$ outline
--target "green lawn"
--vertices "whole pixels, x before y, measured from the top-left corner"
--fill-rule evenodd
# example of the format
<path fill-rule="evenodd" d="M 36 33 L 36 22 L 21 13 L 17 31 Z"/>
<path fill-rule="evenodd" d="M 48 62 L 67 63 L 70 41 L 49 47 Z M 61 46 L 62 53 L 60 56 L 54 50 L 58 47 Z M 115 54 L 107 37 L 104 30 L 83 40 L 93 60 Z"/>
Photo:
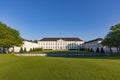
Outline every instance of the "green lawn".
<path fill-rule="evenodd" d="M 97 57 L 77 58 L 73 58 L 55 57 L 19 57 L 9 54 L 11 55 L 7 55 L 3 54 L 5 55 L 0 55 L 0 80 L 120 80 L 120 57 Z"/>

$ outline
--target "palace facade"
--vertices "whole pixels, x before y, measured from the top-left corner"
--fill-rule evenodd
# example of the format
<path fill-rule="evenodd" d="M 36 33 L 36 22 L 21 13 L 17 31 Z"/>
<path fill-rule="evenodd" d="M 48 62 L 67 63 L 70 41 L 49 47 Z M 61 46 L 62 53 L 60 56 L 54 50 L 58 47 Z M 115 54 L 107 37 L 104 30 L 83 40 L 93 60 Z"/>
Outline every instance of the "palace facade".
<path fill-rule="evenodd" d="M 38 41 L 38 43 L 39 47 L 45 49 L 47 49 L 50 50 L 48 49 L 53 50 L 75 50 L 79 49 L 83 47 L 82 45 L 84 42 L 84 41 L 78 38 L 44 38 Z"/>

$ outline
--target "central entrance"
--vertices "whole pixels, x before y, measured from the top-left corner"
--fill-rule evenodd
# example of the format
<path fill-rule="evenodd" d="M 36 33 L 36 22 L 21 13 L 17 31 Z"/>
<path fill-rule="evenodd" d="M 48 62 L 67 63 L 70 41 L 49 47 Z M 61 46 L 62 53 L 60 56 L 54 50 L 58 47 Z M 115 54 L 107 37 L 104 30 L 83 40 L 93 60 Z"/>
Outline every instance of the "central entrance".
<path fill-rule="evenodd" d="M 57 44 L 56 47 L 57 45 L 57 50 L 63 50 L 64 40 L 60 39 L 58 41 L 57 39 Z"/>
<path fill-rule="evenodd" d="M 62 50 L 62 47 L 60 47 L 60 50 Z"/>

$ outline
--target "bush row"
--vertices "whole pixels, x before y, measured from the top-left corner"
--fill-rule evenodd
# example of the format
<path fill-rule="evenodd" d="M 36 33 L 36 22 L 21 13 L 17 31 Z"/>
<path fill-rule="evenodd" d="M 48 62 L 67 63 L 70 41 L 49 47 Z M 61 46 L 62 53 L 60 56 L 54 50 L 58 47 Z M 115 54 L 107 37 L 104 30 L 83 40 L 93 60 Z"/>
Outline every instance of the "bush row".
<path fill-rule="evenodd" d="M 91 52 L 101 53 L 105 53 L 103 48 L 99 49 L 98 47 L 95 52 L 92 48 L 81 48 L 80 51 L 84 51 Z"/>
<path fill-rule="evenodd" d="M 42 48 L 31 48 L 29 52 L 31 52 L 42 51 Z M 25 53 L 28 52 L 25 47 L 23 50 L 22 46 L 19 52 L 21 53 Z"/>
<path fill-rule="evenodd" d="M 31 52 L 42 51 L 42 48 L 31 48 L 29 52 Z"/>

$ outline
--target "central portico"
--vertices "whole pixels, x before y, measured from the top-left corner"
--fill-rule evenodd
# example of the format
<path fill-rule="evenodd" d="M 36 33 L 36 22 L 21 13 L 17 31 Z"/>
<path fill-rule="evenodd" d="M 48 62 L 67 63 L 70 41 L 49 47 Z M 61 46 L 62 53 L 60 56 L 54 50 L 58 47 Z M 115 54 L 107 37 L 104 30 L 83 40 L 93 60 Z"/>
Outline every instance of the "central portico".
<path fill-rule="evenodd" d="M 72 49 L 70 50 L 80 49 L 81 48 L 83 43 L 84 43 L 84 41 L 78 38 L 45 38 L 41 39 L 39 42 L 38 40 L 39 47 L 43 48 L 44 49 L 57 50 L 69 50 Z"/>

